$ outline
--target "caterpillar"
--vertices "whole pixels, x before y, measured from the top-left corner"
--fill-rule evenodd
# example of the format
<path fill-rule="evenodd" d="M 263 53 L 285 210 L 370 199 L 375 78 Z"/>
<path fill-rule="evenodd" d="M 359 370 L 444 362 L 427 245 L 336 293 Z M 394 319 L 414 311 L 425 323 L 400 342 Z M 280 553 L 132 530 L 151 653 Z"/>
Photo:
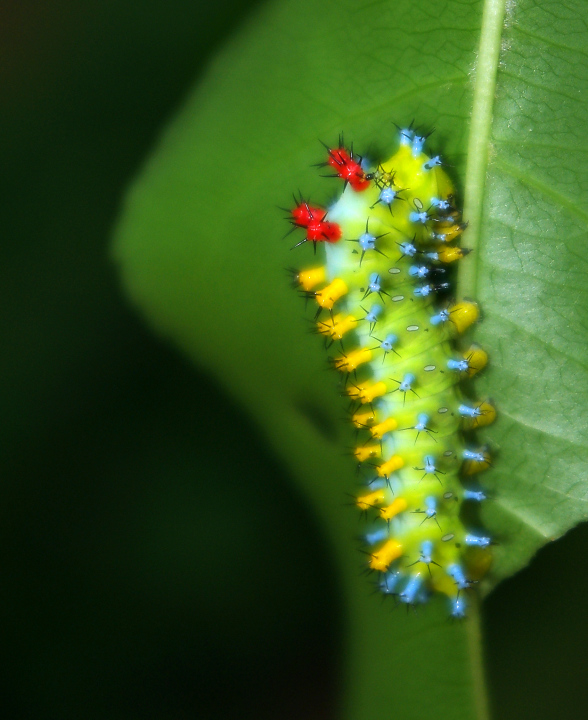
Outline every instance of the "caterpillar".
<path fill-rule="evenodd" d="M 357 434 L 353 454 L 363 486 L 353 503 L 367 517 L 368 526 L 362 538 L 368 571 L 375 572 L 379 591 L 410 607 L 425 602 L 434 591 L 449 597 L 450 616 L 459 619 L 466 617 L 466 592 L 489 568 L 491 538 L 478 527 L 476 506 L 488 497 L 473 477 L 491 466 L 489 449 L 476 443 L 475 431 L 493 422 L 497 413 L 491 400 L 468 401 L 459 386 L 486 366 L 488 354 L 475 343 L 460 353 L 456 339 L 479 318 L 479 307 L 472 299 L 451 300 L 451 283 L 454 265 L 469 252 L 456 243 L 466 228 L 457 205 L 455 191 L 440 157 L 425 154 L 427 136 L 412 125 L 399 129 L 399 148 L 388 160 L 374 165 L 348 147 L 341 136 L 336 147 L 325 146 L 328 155 L 321 166 L 345 184 L 340 198 L 326 209 L 297 195 L 288 217 L 292 232 L 302 233 L 294 248 L 308 243 L 325 248 L 325 262 L 293 271 L 295 285 L 315 306 L 313 322 L 330 353 L 329 363 L 340 374 L 342 388 L 350 403 L 349 416 Z"/>

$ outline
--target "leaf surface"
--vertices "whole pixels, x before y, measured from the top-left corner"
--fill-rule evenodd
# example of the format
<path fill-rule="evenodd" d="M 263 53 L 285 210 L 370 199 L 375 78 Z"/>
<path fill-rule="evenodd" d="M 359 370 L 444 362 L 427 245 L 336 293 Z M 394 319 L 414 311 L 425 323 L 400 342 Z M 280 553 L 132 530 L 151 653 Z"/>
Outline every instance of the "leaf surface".
<path fill-rule="evenodd" d="M 491 364 L 475 391 L 493 396 L 501 416 L 482 438 L 495 446 L 495 466 L 483 479 L 494 495 L 483 511 L 484 522 L 499 542 L 485 590 L 527 563 L 539 547 L 587 517 L 585 360 L 588 304 L 586 294 L 588 151 L 583 132 L 587 122 L 587 8 L 582 2 L 518 2 L 505 10 L 504 2 L 283 0 L 265 5 L 229 43 L 169 128 L 131 193 L 117 233 L 115 251 L 128 292 L 157 328 L 222 380 L 257 421 L 321 517 L 339 570 L 349 618 L 346 715 L 354 720 L 389 716 L 405 718 L 483 718 L 485 713 L 475 622 L 450 627 L 439 601 L 409 619 L 366 596 L 366 578 L 358 578 L 354 539 L 358 531 L 355 512 L 342 504 L 355 487 L 353 463 L 343 454 L 353 439 L 342 421 L 346 403 L 337 394 L 336 378 L 325 371 L 324 356 L 282 269 L 312 263 L 308 246 L 291 253 L 279 207 L 288 207 L 292 190 L 300 189 L 320 203 L 340 189 L 308 166 L 324 159 L 317 137 L 332 143 L 341 131 L 366 155 L 388 154 L 396 145 L 394 122 L 437 128 L 428 146 L 443 155 L 463 194 L 471 224 L 463 243 L 475 248 L 460 270 L 460 291 L 479 300 L 485 316 L 473 335 L 490 353 Z"/>

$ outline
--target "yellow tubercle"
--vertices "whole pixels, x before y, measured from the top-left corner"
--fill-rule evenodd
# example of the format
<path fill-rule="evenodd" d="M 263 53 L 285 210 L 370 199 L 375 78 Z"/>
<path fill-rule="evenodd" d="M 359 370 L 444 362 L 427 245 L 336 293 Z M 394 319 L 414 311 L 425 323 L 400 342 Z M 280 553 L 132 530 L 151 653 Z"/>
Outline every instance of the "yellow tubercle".
<path fill-rule="evenodd" d="M 489 400 L 485 400 L 477 406 L 480 414 L 474 417 L 470 417 L 464 418 L 464 422 L 463 425 L 465 429 L 474 429 L 490 425 L 496 419 L 496 410 L 493 404 Z"/>
<path fill-rule="evenodd" d="M 309 291 L 318 285 L 324 283 L 326 280 L 326 270 L 324 266 L 305 269 L 300 271 L 297 277 L 298 282 L 305 291 Z"/>
<path fill-rule="evenodd" d="M 363 462 L 372 457 L 376 457 L 380 456 L 380 445 L 365 445 L 358 447 L 354 450 L 354 455 L 358 461 Z"/>
<path fill-rule="evenodd" d="M 486 450 L 482 449 L 475 452 L 480 455 L 482 459 L 465 459 L 463 465 L 463 471 L 465 475 L 472 475 L 485 470 L 490 467 L 491 461 L 490 455 Z"/>
<path fill-rule="evenodd" d="M 460 259 L 466 255 L 468 251 L 456 246 L 452 246 L 443 248 L 438 251 L 438 257 L 441 262 L 446 263 L 450 263 Z"/>
<path fill-rule="evenodd" d="M 329 336 L 335 340 L 341 340 L 346 333 L 354 329 L 357 322 L 356 318 L 350 315 L 346 317 L 342 314 L 337 314 L 331 319 L 324 321 L 317 322 L 317 327 L 320 333 Z"/>
<path fill-rule="evenodd" d="M 316 301 L 320 307 L 330 310 L 333 308 L 335 302 L 348 292 L 348 288 L 345 282 L 339 278 L 335 278 L 331 283 L 321 290 L 315 293 Z"/>
<path fill-rule="evenodd" d="M 370 432 L 375 439 L 380 439 L 387 433 L 396 429 L 397 429 L 398 425 L 397 420 L 390 418 L 370 428 Z"/>
<path fill-rule="evenodd" d="M 476 344 L 473 344 L 464 355 L 465 359 L 467 359 L 469 367 L 467 371 L 468 377 L 473 377 L 474 375 L 485 367 L 488 361 L 488 356 L 486 352 Z"/>
<path fill-rule="evenodd" d="M 383 503 L 385 499 L 385 494 L 384 490 L 380 489 L 366 495 L 358 497 L 356 501 L 357 506 L 362 510 L 366 510 L 370 508 Z"/>
<path fill-rule="evenodd" d="M 454 225 L 460 224 L 461 214 L 458 210 L 454 209 L 449 213 L 438 219 L 436 223 L 436 227 L 447 228 L 453 228 Z"/>
<path fill-rule="evenodd" d="M 380 509 L 380 516 L 385 520 L 390 520 L 401 512 L 405 511 L 408 505 L 406 500 L 403 498 L 396 498 L 391 504 L 384 508 Z"/>
<path fill-rule="evenodd" d="M 356 413 L 352 416 L 352 421 L 355 426 L 359 428 L 371 426 L 375 420 L 375 414 L 371 411 L 366 412 L 362 412 Z"/>
<path fill-rule="evenodd" d="M 386 394 L 387 390 L 387 385 L 382 381 L 375 383 L 367 383 L 353 386 L 349 388 L 348 393 L 351 397 L 358 399 L 364 404 L 367 403 L 371 403 L 375 398 Z"/>
<path fill-rule="evenodd" d="M 458 333 L 462 333 L 475 322 L 476 322 L 479 316 L 479 310 L 477 304 L 469 301 L 461 301 L 449 308 L 450 318 Z"/>
<path fill-rule="evenodd" d="M 435 237 L 436 239 L 446 243 L 452 241 L 460 235 L 468 225 L 464 224 L 456 224 L 444 229 L 443 227 L 443 231 L 439 233 L 435 233 Z"/>
<path fill-rule="evenodd" d="M 404 466 L 404 462 L 403 458 L 397 455 L 393 455 L 388 461 L 377 467 L 377 474 L 381 477 L 387 477 Z"/>
<path fill-rule="evenodd" d="M 392 539 L 386 542 L 384 546 L 378 551 L 372 554 L 370 558 L 370 567 L 375 570 L 381 571 L 385 571 L 393 561 L 399 558 L 402 554 L 402 545 L 397 541 Z"/>
<path fill-rule="evenodd" d="M 466 551 L 464 560 L 468 571 L 468 577 L 473 581 L 477 581 L 484 577 L 488 571 L 492 563 L 492 553 L 488 548 L 470 547 Z"/>
<path fill-rule="evenodd" d="M 357 369 L 361 365 L 371 360 L 373 356 L 372 351 L 366 348 L 361 348 L 350 353 L 346 356 L 340 357 L 335 360 L 335 365 L 337 369 L 343 372 L 351 372 Z"/>

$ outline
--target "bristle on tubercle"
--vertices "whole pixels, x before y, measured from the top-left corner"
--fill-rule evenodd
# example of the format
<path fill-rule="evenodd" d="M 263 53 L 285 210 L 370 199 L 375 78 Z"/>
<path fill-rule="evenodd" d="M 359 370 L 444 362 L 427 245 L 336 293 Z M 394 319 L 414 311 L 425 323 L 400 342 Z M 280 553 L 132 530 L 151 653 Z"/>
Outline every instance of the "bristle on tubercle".
<path fill-rule="evenodd" d="M 475 432 L 493 421 L 497 412 L 491 400 L 464 399 L 458 384 L 476 375 L 487 364 L 487 354 L 477 344 L 459 352 L 456 339 L 480 318 L 478 305 L 470 299 L 451 299 L 452 268 L 470 251 L 456 244 L 467 227 L 457 207 L 454 189 L 439 156 L 430 157 L 424 151 L 426 136 L 410 128 L 400 130 L 398 151 L 385 162 L 371 164 L 340 141 L 337 147 L 328 147 L 324 167 L 345 184 L 341 197 L 327 209 L 296 198 L 289 222 L 305 236 L 299 243 L 325 244 L 326 264 L 316 262 L 293 276 L 304 297 L 314 299 L 314 321 L 328 348 L 332 346 L 331 366 L 340 374 L 358 441 L 352 453 L 364 485 L 355 502 L 369 523 L 363 536 L 366 569 L 378 574 L 376 584 L 380 591 L 409 606 L 424 602 L 435 591 L 449 596 L 450 616 L 461 619 L 467 615 L 467 592 L 489 566 L 491 538 L 484 532 L 465 525 L 460 512 L 464 503 L 484 503 L 487 495 L 473 477 L 492 466 L 489 450 L 476 444 Z"/>

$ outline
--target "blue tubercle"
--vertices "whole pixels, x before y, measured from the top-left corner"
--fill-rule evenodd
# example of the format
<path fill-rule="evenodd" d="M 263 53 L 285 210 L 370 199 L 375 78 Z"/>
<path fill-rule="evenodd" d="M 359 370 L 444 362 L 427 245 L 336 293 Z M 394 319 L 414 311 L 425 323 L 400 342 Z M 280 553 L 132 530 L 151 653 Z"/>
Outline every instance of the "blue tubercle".
<path fill-rule="evenodd" d="M 448 210 L 452 207 L 448 200 L 444 200 L 436 197 L 432 197 L 430 202 L 431 206 L 435 207 L 442 211 Z"/>
<path fill-rule="evenodd" d="M 370 291 L 376 293 L 380 292 L 381 286 L 380 277 L 378 273 L 371 273 L 369 280 L 369 284 L 368 286 Z"/>
<path fill-rule="evenodd" d="M 435 291 L 435 286 L 430 284 L 419 286 L 419 287 L 415 288 L 414 292 L 415 296 L 426 297 L 430 294 Z"/>
<path fill-rule="evenodd" d="M 379 583 L 379 587 L 381 591 L 385 594 L 397 594 L 395 590 L 397 586 L 403 577 L 399 571 L 387 572 L 389 573 L 384 574 Z"/>
<path fill-rule="evenodd" d="M 449 359 L 447 362 L 448 369 L 460 372 L 466 372 L 469 368 L 469 364 L 467 360 L 459 360 Z"/>
<path fill-rule="evenodd" d="M 430 496 L 425 499 L 425 505 L 426 507 L 425 514 L 428 519 L 435 517 L 437 510 L 437 500 L 434 496 Z"/>
<path fill-rule="evenodd" d="M 464 619 L 466 606 L 465 599 L 463 595 L 458 595 L 450 600 L 450 613 L 452 618 L 459 619 Z"/>
<path fill-rule="evenodd" d="M 491 539 L 488 537 L 479 536 L 471 534 L 467 534 L 464 539 L 465 544 L 469 546 L 474 546 L 484 548 L 488 547 L 491 543 Z"/>
<path fill-rule="evenodd" d="M 412 154 L 415 159 L 423 152 L 423 148 L 426 141 L 426 137 L 420 136 L 415 134 L 412 139 Z"/>
<path fill-rule="evenodd" d="M 485 493 L 481 491 L 477 491 L 469 489 L 465 489 L 463 495 L 464 500 L 471 500 L 477 502 L 481 502 L 487 499 L 487 497 Z"/>
<path fill-rule="evenodd" d="M 388 334 L 385 338 L 381 343 L 380 348 L 384 350 L 384 352 L 391 352 L 398 339 L 396 335 L 392 334 Z"/>
<path fill-rule="evenodd" d="M 381 315 L 383 308 L 377 304 L 373 304 L 364 319 L 370 323 L 370 335 L 374 329 L 380 315 Z"/>
<path fill-rule="evenodd" d="M 404 242 L 399 244 L 399 247 L 402 253 L 402 256 L 414 257 L 417 253 L 417 249 L 415 245 L 409 242 Z"/>
<path fill-rule="evenodd" d="M 433 543 L 428 540 L 422 542 L 421 547 L 420 561 L 429 566 L 432 563 Z"/>
<path fill-rule="evenodd" d="M 412 390 L 412 384 L 415 380 L 415 376 L 410 373 L 406 373 L 403 378 L 399 385 L 398 389 L 402 392 L 408 392 Z"/>
<path fill-rule="evenodd" d="M 359 243 L 361 248 L 364 252 L 366 251 L 375 249 L 376 237 L 370 233 L 366 232 L 361 235 L 359 239 Z"/>
<path fill-rule="evenodd" d="M 481 463 L 485 462 L 485 458 L 483 453 L 465 449 L 463 452 L 463 458 L 466 460 L 470 460 Z"/>
<path fill-rule="evenodd" d="M 419 266 L 414 265 L 410 267 L 408 272 L 410 276 L 420 278 L 425 278 L 430 272 L 430 267 L 426 266 L 427 265 Z"/>
<path fill-rule="evenodd" d="M 427 424 L 429 420 L 429 416 L 424 413 L 420 413 L 417 417 L 417 423 L 414 428 L 419 432 L 423 432 L 427 430 Z"/>
<path fill-rule="evenodd" d="M 428 220 L 428 213 L 425 211 L 412 211 L 409 215 L 409 220 L 414 223 L 420 223 L 425 224 Z"/>
<path fill-rule="evenodd" d="M 442 164 L 440 157 L 441 156 L 436 156 L 432 158 L 431 158 L 422 165 L 424 171 L 428 171 L 432 169 L 437 166 L 441 166 Z"/>
<path fill-rule="evenodd" d="M 401 129 L 399 133 L 399 142 L 401 146 L 411 145 L 414 135 L 414 131 L 410 127 L 405 129 Z"/>
<path fill-rule="evenodd" d="M 388 531 L 386 527 L 377 529 L 372 532 L 366 533 L 363 538 L 367 545 L 374 545 L 381 542 L 385 541 L 388 537 Z"/>
<path fill-rule="evenodd" d="M 407 604 L 414 604 L 417 595 L 421 587 L 422 583 L 422 579 L 419 573 L 412 576 L 408 581 L 403 591 L 400 595 L 400 600 Z"/>
<path fill-rule="evenodd" d="M 379 202 L 389 206 L 395 200 L 397 196 L 397 192 L 390 188 L 383 188 L 380 193 L 379 198 Z"/>
<path fill-rule="evenodd" d="M 453 564 L 447 567 L 447 574 L 454 580 L 458 590 L 465 590 L 470 586 L 470 582 L 466 578 L 465 574 L 462 567 L 457 564 Z"/>
<path fill-rule="evenodd" d="M 479 407 L 472 407 L 462 404 L 458 407 L 458 411 L 461 416 L 466 417 L 473 418 L 478 417 L 483 414 Z"/>
<path fill-rule="evenodd" d="M 432 316 L 430 320 L 431 324 L 435 326 L 447 322 L 449 319 L 449 310 L 442 310 L 437 314 Z"/>

